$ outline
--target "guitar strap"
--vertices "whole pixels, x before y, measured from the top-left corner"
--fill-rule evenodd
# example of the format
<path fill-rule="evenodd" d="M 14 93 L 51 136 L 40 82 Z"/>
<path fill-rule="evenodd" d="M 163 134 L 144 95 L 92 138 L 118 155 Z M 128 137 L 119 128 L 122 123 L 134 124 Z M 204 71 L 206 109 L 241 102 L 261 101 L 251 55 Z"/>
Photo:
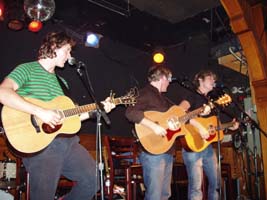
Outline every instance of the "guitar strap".
<path fill-rule="evenodd" d="M 60 76 L 56 75 L 58 81 L 65 95 L 71 98 L 71 94 L 69 88 L 67 88 L 67 87 L 63 81 L 62 80 Z"/>

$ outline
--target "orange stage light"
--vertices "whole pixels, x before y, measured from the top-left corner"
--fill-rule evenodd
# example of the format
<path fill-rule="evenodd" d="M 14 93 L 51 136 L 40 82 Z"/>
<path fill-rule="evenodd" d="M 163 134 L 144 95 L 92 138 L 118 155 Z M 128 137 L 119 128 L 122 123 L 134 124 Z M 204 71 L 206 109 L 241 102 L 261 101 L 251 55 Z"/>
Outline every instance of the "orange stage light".
<path fill-rule="evenodd" d="M 34 20 L 30 22 L 28 26 L 28 30 L 32 32 L 38 32 L 42 27 L 43 26 L 41 21 L 35 20 Z"/>

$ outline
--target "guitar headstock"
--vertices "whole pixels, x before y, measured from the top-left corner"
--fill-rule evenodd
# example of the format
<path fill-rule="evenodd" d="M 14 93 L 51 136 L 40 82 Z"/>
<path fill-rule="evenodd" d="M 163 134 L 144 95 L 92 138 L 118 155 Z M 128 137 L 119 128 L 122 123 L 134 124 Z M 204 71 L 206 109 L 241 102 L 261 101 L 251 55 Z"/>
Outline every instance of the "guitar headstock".
<path fill-rule="evenodd" d="M 230 95 L 225 93 L 226 94 L 221 95 L 215 102 L 217 104 L 221 106 L 228 106 L 232 101 L 232 99 Z"/>
<path fill-rule="evenodd" d="M 131 105 L 135 105 L 136 101 L 137 103 L 136 98 L 137 98 L 139 94 L 138 92 L 138 88 L 134 87 L 135 88 L 131 88 L 127 94 L 118 98 L 114 98 L 115 94 L 113 93 L 111 96 L 111 101 L 116 104 Z"/>

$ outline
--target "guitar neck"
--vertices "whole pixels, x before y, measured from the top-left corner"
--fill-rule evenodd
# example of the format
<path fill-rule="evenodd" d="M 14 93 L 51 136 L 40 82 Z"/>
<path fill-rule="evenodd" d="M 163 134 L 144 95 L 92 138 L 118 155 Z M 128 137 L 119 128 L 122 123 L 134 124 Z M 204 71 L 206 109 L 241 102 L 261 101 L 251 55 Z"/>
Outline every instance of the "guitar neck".
<path fill-rule="evenodd" d="M 180 117 L 179 116 L 179 120 L 181 123 L 185 123 L 189 120 L 195 117 L 200 114 L 203 110 L 203 107 L 201 107 L 188 113 Z"/>
<path fill-rule="evenodd" d="M 78 106 L 74 108 L 63 110 L 63 113 L 65 117 L 69 117 L 82 114 L 83 113 L 89 112 L 93 111 L 97 109 L 97 104 L 95 103 L 91 103 L 93 104 L 82 105 L 84 106 Z M 121 104 L 123 103 L 121 99 L 122 98 L 115 98 L 117 99 L 113 99 L 113 103 L 116 105 Z"/>

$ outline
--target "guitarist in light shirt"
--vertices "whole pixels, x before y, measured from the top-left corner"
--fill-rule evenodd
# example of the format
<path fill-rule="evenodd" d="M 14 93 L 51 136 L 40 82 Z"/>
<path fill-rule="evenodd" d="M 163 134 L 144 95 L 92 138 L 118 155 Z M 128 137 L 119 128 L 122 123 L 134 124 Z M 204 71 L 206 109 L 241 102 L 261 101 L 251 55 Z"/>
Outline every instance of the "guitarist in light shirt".
<path fill-rule="evenodd" d="M 62 123 L 63 118 L 57 111 L 39 106 L 24 99 L 23 97 L 27 97 L 40 100 L 46 102 L 50 101 L 56 97 L 64 95 L 64 91 L 55 73 L 55 67 L 63 68 L 65 63 L 71 56 L 72 47 L 75 45 L 75 41 L 64 32 L 53 32 L 46 35 L 39 50 L 38 60 L 22 64 L 16 67 L 3 81 L 0 86 L 0 101 L 3 105 L 29 114 L 35 116 L 48 125 L 53 128 Z M 58 137 L 53 140 L 46 149 L 32 155 L 26 155 L 22 159 L 30 178 L 30 200 L 53 200 L 55 196 L 57 185 L 61 174 L 67 178 L 78 183 L 73 188 L 70 193 L 65 196 L 63 200 L 87 200 L 92 199 L 98 189 L 96 171 L 95 169 L 96 165 L 95 161 L 85 148 L 79 144 L 79 137 L 76 135 L 69 137 Z M 106 113 L 116 106 L 112 103 L 110 103 L 108 98 L 103 102 Z M 89 113 L 84 113 L 79 117 L 83 120 L 89 118 Z M 68 88 L 66 81 L 63 78 L 59 77 L 63 83 Z M 37 143 L 42 141 L 33 141 Z"/>
<path fill-rule="evenodd" d="M 208 200 L 215 200 L 219 199 L 218 186 L 218 163 L 216 154 L 211 144 L 209 144 L 205 149 L 199 152 L 195 152 L 189 151 L 184 148 L 182 150 L 183 159 L 186 166 L 188 177 L 189 184 L 188 187 L 188 200 L 202 200 L 203 198 L 202 189 L 201 189 L 203 177 L 203 169 L 208 179 L 209 184 L 208 189 Z M 196 92 L 186 96 L 184 100 L 179 105 L 186 111 L 190 111 L 209 103 L 208 102 L 207 94 L 213 90 L 217 78 L 215 73 L 209 70 L 203 70 L 196 74 L 193 81 L 196 91 Z M 210 131 L 204 124 L 200 123 L 195 119 L 191 119 L 190 124 L 194 126 L 198 132 L 203 140 L 210 138 Z M 234 122 L 232 127 L 230 127 L 231 131 L 237 129 L 240 123 Z M 206 115 L 210 113 L 208 109 L 202 114 Z"/>

